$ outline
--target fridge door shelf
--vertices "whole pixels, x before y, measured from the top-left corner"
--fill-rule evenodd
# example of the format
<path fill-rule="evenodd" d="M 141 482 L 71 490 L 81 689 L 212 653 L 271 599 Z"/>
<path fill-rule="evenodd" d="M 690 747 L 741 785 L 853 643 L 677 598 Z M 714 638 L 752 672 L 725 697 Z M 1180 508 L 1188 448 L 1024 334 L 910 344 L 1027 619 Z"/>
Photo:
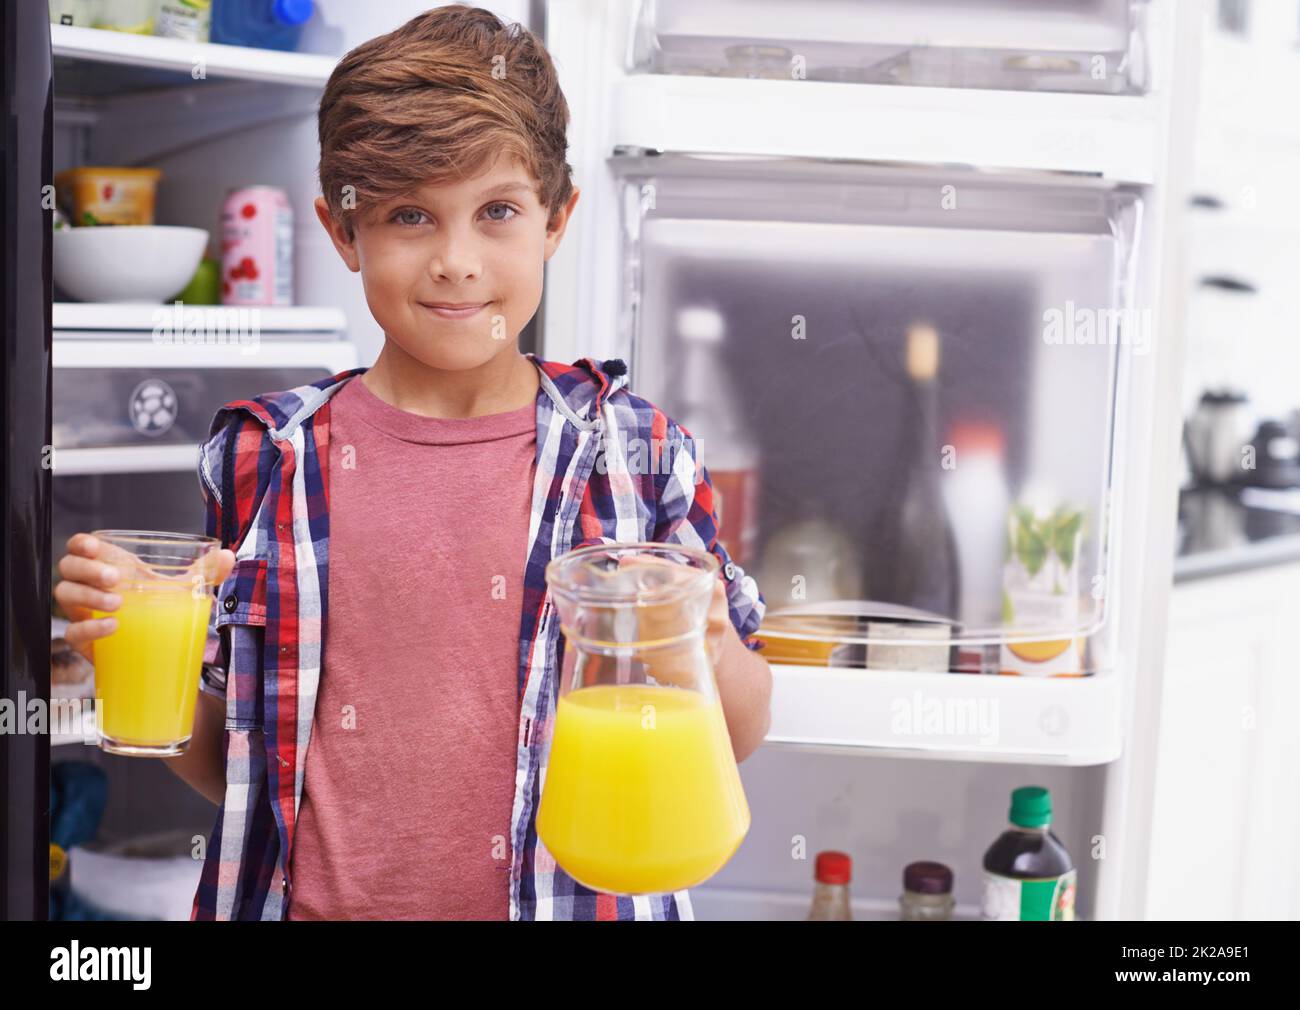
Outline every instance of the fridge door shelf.
<path fill-rule="evenodd" d="M 249 47 L 189 42 L 175 39 L 51 23 L 50 32 L 56 77 L 61 94 L 103 95 L 165 88 L 201 86 L 208 78 L 245 81 L 318 90 L 324 87 L 337 61 L 334 57 L 302 52 L 285 52 Z"/>
<path fill-rule="evenodd" d="M 300 341 L 285 333 L 284 339 L 261 340 L 230 337 L 227 341 L 189 344 L 179 340 L 167 342 L 154 340 L 146 329 L 141 332 L 117 332 L 91 331 L 69 338 L 57 332 L 53 342 L 53 365 L 55 369 L 184 368 L 197 369 L 223 368 L 258 369 L 319 367 L 341 371 L 355 366 L 357 356 L 355 346 L 348 341 L 311 339 Z"/>
<path fill-rule="evenodd" d="M 1059 628 L 1051 630 L 1006 629 L 1001 635 L 994 630 L 958 638 L 945 625 L 869 621 L 857 629 L 815 631 L 789 630 L 784 625 L 766 621 L 753 634 L 763 644 L 762 654 L 772 664 L 855 670 L 870 674 L 883 670 L 949 674 L 991 674 L 1075 677 L 1093 676 L 1108 668 L 1113 649 L 1111 631 L 1103 622 L 1084 628 Z"/>
<path fill-rule="evenodd" d="M 328 306 L 236 306 L 163 303 L 164 304 L 54 302 L 52 310 L 52 326 L 56 339 L 151 339 L 156 328 L 184 326 L 188 319 L 227 332 L 255 325 L 259 333 L 267 338 L 296 340 L 340 340 L 347 327 L 346 315 L 340 309 Z"/>
<path fill-rule="evenodd" d="M 995 169 L 1069 172 L 1134 183 L 1152 183 L 1158 158 L 1156 123 L 1159 112 L 1157 96 L 1109 96 L 977 91 L 941 88 L 910 89 L 875 85 L 850 86 L 814 81 L 793 82 L 686 77 L 633 76 L 612 85 L 611 149 L 624 146 L 671 152 L 768 155 L 891 163 L 918 163 Z M 870 129 L 845 129 L 845 123 L 871 123 Z"/>
<path fill-rule="evenodd" d="M 964 628 L 959 620 L 935 612 L 881 601 L 854 599 L 840 599 L 776 606 L 772 597 L 765 597 L 767 605 L 759 633 L 785 640 L 824 644 L 881 644 L 904 645 L 915 643 L 918 636 L 908 631 L 925 631 L 930 633 L 928 641 L 950 641 L 954 644 L 991 645 L 1006 643 L 1045 643 L 1068 637 L 1089 637 L 1100 631 L 1104 625 L 1103 614 L 1091 622 L 1046 622 L 993 625 L 984 628 Z"/>
<path fill-rule="evenodd" d="M 906 85 L 1102 93 L 1135 93 L 1147 89 L 1147 44 L 1145 25 L 1149 5 L 1143 0 L 1039 0 L 1032 4 L 988 0 L 975 4 L 952 0 L 806 0 L 796 6 L 776 0 L 638 0 L 627 59 L 629 69 L 639 73 Z"/>
<path fill-rule="evenodd" d="M 782 891 L 765 887 L 759 888 L 719 887 L 708 882 L 689 890 L 695 919 L 702 921 L 805 921 L 809 914 L 810 896 L 806 893 Z M 874 893 L 862 896 L 862 888 L 853 888 L 850 895 L 852 921 L 900 921 L 899 899 L 893 895 L 883 896 Z M 950 921 L 969 922 L 984 922 L 980 902 L 961 902 L 953 910 Z M 1090 921 L 1076 911 L 1075 922 Z"/>
<path fill-rule="evenodd" d="M 1122 753 L 1121 679 L 1114 670 L 1083 678 L 1037 678 L 859 670 L 773 664 L 772 722 L 764 744 L 888 757 L 1037 764 L 1096 765 L 1115 761 Z"/>
<path fill-rule="evenodd" d="M 806 921 L 809 914 L 811 897 L 807 893 L 783 891 L 772 888 L 719 887 L 710 882 L 689 889 L 694 917 L 699 921 Z M 850 905 L 853 921 L 900 921 L 899 899 L 895 896 L 862 895 L 860 888 L 851 886 Z M 958 903 L 952 911 L 951 921 L 981 922 L 981 910 L 978 904 Z"/>
<path fill-rule="evenodd" d="M 1130 34 L 1157 42 L 1148 61 L 1140 40 L 1123 73 L 1095 83 L 1127 93 L 1096 93 L 980 87 L 844 83 L 843 65 L 817 79 L 811 51 L 793 46 L 810 64 L 808 77 L 794 80 L 784 69 L 777 80 L 645 71 L 656 61 L 673 59 L 655 35 L 655 17 L 668 9 L 636 0 L 552 0 L 548 7 L 548 42 L 573 109 L 578 176 L 590 178 L 596 159 L 623 145 L 663 151 L 767 155 L 1093 174 L 1114 180 L 1148 184 L 1155 180 L 1167 101 L 1163 65 L 1168 62 L 1172 0 L 1053 0 L 1054 9 L 1041 19 L 1024 4 L 1000 11 L 998 3 L 961 3 L 962 11 L 944 9 L 944 26 L 962 23 L 976 34 L 1042 53 L 998 54 L 1025 68 L 1025 87 L 1054 88 L 1066 76 L 1044 69 L 1065 56 L 1049 38 L 1064 27 L 1093 58 L 1130 44 L 1129 17 L 1136 10 L 1146 29 Z M 843 41 L 847 33 L 856 52 L 865 38 L 901 24 L 906 41 L 890 40 L 896 48 L 917 49 L 935 25 L 933 4 L 893 3 L 888 17 L 844 17 L 864 5 L 824 4 L 828 16 L 817 18 L 812 4 L 785 5 L 769 16 L 724 17 L 732 5 L 697 2 L 673 5 L 670 32 L 721 52 L 739 41 L 727 37 L 740 31 L 798 32 Z M 749 40 L 750 56 L 760 59 L 770 39 Z M 1092 36 L 1090 23 L 1109 39 Z"/>
<path fill-rule="evenodd" d="M 1140 227 L 1142 199 L 1124 188 L 991 179 L 972 173 L 949 173 L 759 159 L 713 160 L 668 156 L 614 159 L 622 212 L 621 285 L 614 344 L 600 350 L 628 360 L 633 388 L 690 430 L 721 501 L 722 538 L 733 559 L 755 577 L 771 610 L 836 598 L 872 599 L 928 609 L 960 621 L 956 642 L 1001 641 L 1006 626 L 1043 629 L 1042 640 L 1099 629 L 1115 598 L 1109 578 L 1118 541 L 1109 504 L 1122 475 L 1125 392 L 1131 359 L 1149 351 L 1149 316 L 1132 306 L 1132 258 Z M 933 605 L 892 582 L 918 558 L 901 550 L 888 518 L 902 513 L 895 491 L 929 481 L 961 551 L 962 600 Z M 913 338 L 923 330 L 932 345 L 929 436 L 917 441 L 922 387 L 908 372 Z M 1032 544 L 1073 514 L 1079 539 L 1036 555 Z M 781 199 L 797 185 L 798 203 Z"/>
<path fill-rule="evenodd" d="M 87 448 L 81 449 L 70 448 L 56 449 L 51 466 L 54 476 L 132 473 L 193 472 L 197 471 L 200 443 L 188 442 L 183 444 Z"/>

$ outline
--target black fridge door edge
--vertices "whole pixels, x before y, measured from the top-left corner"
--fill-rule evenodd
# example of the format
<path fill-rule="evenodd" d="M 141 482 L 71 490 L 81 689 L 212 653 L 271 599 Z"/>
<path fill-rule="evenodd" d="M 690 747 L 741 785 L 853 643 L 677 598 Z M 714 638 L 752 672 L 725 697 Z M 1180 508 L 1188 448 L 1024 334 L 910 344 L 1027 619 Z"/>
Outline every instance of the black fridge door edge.
<path fill-rule="evenodd" d="M 50 597 L 52 565 L 49 446 L 51 442 L 51 330 L 53 82 L 48 9 L 44 2 L 5 2 L 0 19 L 0 64 L 4 93 L 4 124 L 0 144 L 3 250 L 0 271 L 0 313 L 3 317 L 2 393 L 3 429 L 0 452 L 5 474 L 0 552 L 3 652 L 0 657 L 1 701 L 11 707 L 10 731 L 0 732 L 0 856 L 0 902 L 5 920 L 46 919 L 49 907 L 50 739 L 48 733 L 27 733 L 29 711 L 48 702 L 50 686 Z"/>

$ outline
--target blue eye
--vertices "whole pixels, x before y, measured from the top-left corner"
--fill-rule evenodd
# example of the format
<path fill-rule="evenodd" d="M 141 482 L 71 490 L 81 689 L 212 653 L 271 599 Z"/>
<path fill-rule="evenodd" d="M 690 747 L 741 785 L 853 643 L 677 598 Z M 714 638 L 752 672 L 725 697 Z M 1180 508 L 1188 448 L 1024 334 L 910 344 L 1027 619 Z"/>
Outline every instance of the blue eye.
<path fill-rule="evenodd" d="M 405 207 L 395 212 L 390 219 L 394 223 L 404 227 L 416 227 L 428 221 L 425 215 L 419 208 Z M 503 223 L 511 219 L 519 213 L 509 204 L 499 202 L 488 205 L 488 211 L 498 208 L 503 209 L 509 212 L 509 216 L 489 216 L 489 220 L 495 223 Z"/>
<path fill-rule="evenodd" d="M 410 227 L 416 226 L 420 224 L 421 220 L 410 220 L 405 218 L 405 215 L 415 214 L 419 219 L 424 217 L 423 212 L 415 208 L 408 207 L 400 209 L 393 215 L 392 220 L 400 225 Z"/>

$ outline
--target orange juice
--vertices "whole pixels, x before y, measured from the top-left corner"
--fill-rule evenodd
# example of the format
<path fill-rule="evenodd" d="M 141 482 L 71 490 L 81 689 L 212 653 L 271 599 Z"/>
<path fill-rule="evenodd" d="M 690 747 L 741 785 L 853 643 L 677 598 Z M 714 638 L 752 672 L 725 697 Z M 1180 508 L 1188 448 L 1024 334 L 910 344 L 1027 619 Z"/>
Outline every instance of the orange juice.
<path fill-rule="evenodd" d="M 100 701 L 100 734 L 117 744 L 163 749 L 190 738 L 212 598 L 208 593 L 194 594 L 189 584 L 155 582 L 122 585 L 118 590 L 123 601 L 116 613 L 94 612 L 95 618 L 116 617 L 117 630 L 94 643 L 96 694 Z"/>
<path fill-rule="evenodd" d="M 536 824 L 539 837 L 563 869 L 577 881 L 595 890 L 624 894 L 661 893 L 696 885 L 716 873 L 734 853 L 749 828 L 750 817 L 720 703 L 693 690 L 633 684 L 589 686 L 572 691 L 559 700 L 549 761 Z"/>

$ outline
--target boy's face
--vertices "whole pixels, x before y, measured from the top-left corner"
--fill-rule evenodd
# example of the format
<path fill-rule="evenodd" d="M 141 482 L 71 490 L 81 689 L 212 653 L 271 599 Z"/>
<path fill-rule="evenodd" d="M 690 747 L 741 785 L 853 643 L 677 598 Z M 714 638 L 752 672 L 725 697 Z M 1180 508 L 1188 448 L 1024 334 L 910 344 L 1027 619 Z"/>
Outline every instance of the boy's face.
<path fill-rule="evenodd" d="M 520 162 L 503 156 L 479 177 L 460 182 L 425 186 L 356 215 L 352 242 L 330 215 L 323 196 L 316 200 L 316 212 L 350 270 L 361 273 L 368 306 L 389 340 L 424 365 L 441 370 L 464 370 L 479 367 L 505 351 L 517 352 L 517 336 L 538 309 L 543 285 L 543 266 L 557 248 L 580 192 L 576 189 L 548 228 L 546 208 L 537 200 L 535 180 Z M 438 312 L 437 306 L 472 306 L 464 312 Z"/>

